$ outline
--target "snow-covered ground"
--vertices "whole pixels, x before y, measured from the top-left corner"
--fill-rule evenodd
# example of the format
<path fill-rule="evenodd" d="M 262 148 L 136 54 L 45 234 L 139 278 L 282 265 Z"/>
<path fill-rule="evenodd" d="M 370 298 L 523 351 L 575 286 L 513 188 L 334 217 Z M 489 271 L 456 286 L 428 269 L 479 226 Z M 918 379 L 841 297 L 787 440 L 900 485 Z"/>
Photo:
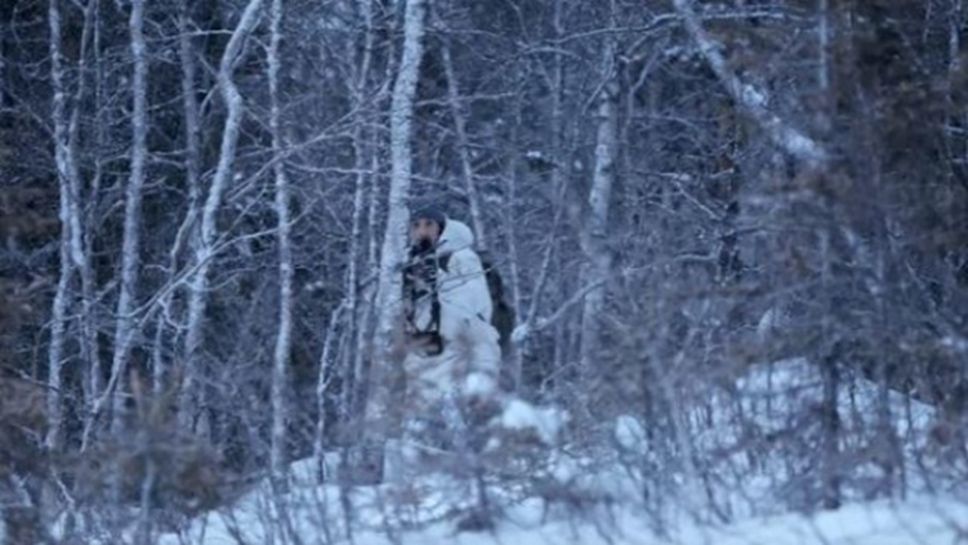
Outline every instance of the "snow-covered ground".
<path fill-rule="evenodd" d="M 819 513 L 809 517 L 795 514 L 750 519 L 719 526 L 682 524 L 673 536 L 658 536 L 633 506 L 617 505 L 610 511 L 564 517 L 561 513 L 544 515 L 545 503 L 538 499 L 528 500 L 508 510 L 493 533 L 457 533 L 451 520 L 442 520 L 412 529 L 380 528 L 383 515 L 397 524 L 407 519 L 408 513 L 380 513 L 379 501 L 370 504 L 368 528 L 357 530 L 354 537 L 358 545 L 410 543 L 418 545 L 555 544 L 572 543 L 588 545 L 913 545 L 951 545 L 968 541 L 968 503 L 954 499 L 925 496 L 896 503 L 881 501 L 865 504 L 852 504 L 835 511 Z M 209 545 L 237 545 L 243 543 L 272 543 L 272 533 L 282 529 L 268 500 L 251 497 L 232 510 L 210 514 L 181 536 L 167 535 L 159 543 L 166 544 L 195 543 Z M 295 531 L 303 543 L 342 542 L 336 491 L 319 489 L 314 502 L 291 504 Z M 393 492 L 383 489 L 383 497 L 373 491 L 367 494 L 371 500 L 384 500 L 389 511 Z M 439 512 L 428 511 L 424 516 L 443 516 L 442 504 Z"/>
<path fill-rule="evenodd" d="M 644 424 L 626 414 L 612 422 L 615 458 L 569 456 L 556 449 L 544 471 L 550 487 L 541 492 L 495 487 L 491 495 L 504 508 L 493 532 L 457 533 L 454 514 L 473 502 L 472 483 L 435 473 L 407 483 L 355 488 L 349 496 L 341 498 L 338 486 L 316 483 L 314 463 L 305 459 L 292 465 L 292 486 L 279 505 L 266 483 L 255 488 L 234 505 L 198 518 L 179 535 L 163 535 L 159 544 L 337 543 L 347 542 L 345 505 L 352 504 L 353 543 L 364 545 L 411 543 L 420 545 L 477 544 L 700 545 L 949 545 L 968 541 L 968 497 L 960 495 L 956 486 L 941 487 L 929 495 L 913 464 L 903 485 L 905 501 L 865 501 L 859 487 L 844 486 L 845 507 L 806 515 L 790 513 L 798 501 L 783 497 L 784 483 L 796 479 L 799 469 L 788 452 L 776 453 L 768 440 L 754 458 L 741 446 L 752 437 L 794 433 L 813 434 L 808 423 L 797 422 L 807 405 L 818 401 L 821 388 L 814 369 L 801 359 L 768 365 L 734 383 L 735 390 L 715 397 L 688 417 L 691 448 L 707 453 L 719 450 L 727 453 L 693 472 L 711 472 L 721 479 L 717 492 L 699 491 L 687 476 L 672 475 L 668 482 L 683 489 L 661 502 L 665 522 L 660 532 L 641 497 L 642 476 L 634 464 L 628 464 L 628 454 L 647 450 Z M 840 410 L 845 427 L 870 426 L 885 404 L 876 387 L 865 380 L 852 380 L 840 393 Z M 918 445 L 934 417 L 932 408 L 892 394 L 886 399 L 898 434 L 905 436 L 904 445 Z M 565 420 L 556 412 L 513 402 L 502 420 L 508 427 L 534 427 L 538 435 L 549 441 Z M 689 514 L 707 507 L 710 501 L 729 514 L 727 523 L 710 522 L 716 517 L 691 518 Z M 576 496 L 555 493 L 555 483 L 580 491 Z M 856 469 L 877 476 L 877 467 Z M 803 455 L 805 465 L 815 455 L 808 450 Z M 284 532 L 299 539 L 281 540 Z"/>

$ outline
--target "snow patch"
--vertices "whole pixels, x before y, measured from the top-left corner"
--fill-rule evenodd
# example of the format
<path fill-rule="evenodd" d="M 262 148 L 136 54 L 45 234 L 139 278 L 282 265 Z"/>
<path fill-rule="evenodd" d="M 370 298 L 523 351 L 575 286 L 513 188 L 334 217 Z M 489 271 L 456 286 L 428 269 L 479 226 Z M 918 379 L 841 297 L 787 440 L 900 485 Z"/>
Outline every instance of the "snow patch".
<path fill-rule="evenodd" d="M 476 545 L 530 543 L 579 543 L 587 545 L 627 545 L 647 543 L 658 545 L 820 545 L 824 544 L 892 545 L 956 543 L 965 534 L 968 506 L 964 497 L 926 495 L 913 479 L 908 500 L 867 502 L 855 494 L 845 494 L 845 505 L 839 510 L 808 515 L 787 512 L 784 498 L 773 493 L 777 480 L 789 478 L 781 464 L 764 451 L 756 467 L 748 465 L 742 450 L 707 468 L 726 480 L 734 470 L 739 478 L 728 491 L 717 493 L 717 502 L 729 508 L 731 523 L 724 524 L 690 516 L 690 509 L 701 506 L 690 487 L 677 474 L 668 475 L 672 493 L 662 495 L 664 536 L 656 535 L 654 523 L 642 499 L 643 468 L 628 453 L 645 453 L 645 422 L 628 413 L 610 423 L 619 452 L 605 449 L 592 453 L 577 453 L 566 448 L 550 449 L 547 464 L 528 475 L 551 488 L 536 490 L 508 487 L 491 487 L 492 500 L 503 508 L 493 533 L 455 533 L 452 514 L 473 506 L 474 496 L 468 480 L 440 473 L 416 475 L 405 482 L 353 488 L 345 492 L 351 508 L 356 543 L 368 545 L 399 543 Z M 290 466 L 291 491 L 276 499 L 268 482 L 258 485 L 239 501 L 193 520 L 180 534 L 160 536 L 163 545 L 260 543 L 277 542 L 282 508 L 291 516 L 293 532 L 305 543 L 318 543 L 321 535 L 333 535 L 327 542 L 346 543 L 340 488 L 334 480 L 321 485 L 316 479 L 316 461 L 306 459 Z M 727 447 L 747 439 L 736 430 L 736 418 L 757 415 L 743 424 L 764 434 L 790 429 L 792 419 L 823 398 L 817 367 L 805 358 L 794 358 L 756 367 L 734 382 L 735 393 L 710 399 L 711 410 L 692 413 L 684 420 L 693 448 L 705 450 Z M 555 441 L 568 417 L 562 409 L 537 407 L 521 400 L 510 400 L 496 423 L 508 428 L 533 430 L 545 441 Z M 876 386 L 857 376 L 840 394 L 846 423 L 875 413 L 878 396 Z M 902 401 L 915 422 L 903 434 L 919 434 L 934 410 L 891 392 L 890 401 L 896 415 L 902 414 Z M 327 465 L 336 465 L 339 457 L 327 456 Z M 488 449 L 500 448 L 493 437 Z"/>
<path fill-rule="evenodd" d="M 526 322 L 514 328 L 511 336 L 512 342 L 516 344 L 520 344 L 524 342 L 530 335 L 530 325 Z"/>
<path fill-rule="evenodd" d="M 958 337 L 946 336 L 941 340 L 941 344 L 943 347 L 955 350 L 959 352 L 968 352 L 968 339 Z"/>
<path fill-rule="evenodd" d="M 631 451 L 643 451 L 646 437 L 644 428 L 638 419 L 630 415 L 623 415 L 616 418 L 615 431 L 615 438 L 619 445 L 626 450 Z"/>
<path fill-rule="evenodd" d="M 919 497 L 899 503 L 881 502 L 847 505 L 836 511 L 821 512 L 814 516 L 794 514 L 750 519 L 727 525 L 712 526 L 686 522 L 669 530 L 670 536 L 656 536 L 642 510 L 632 505 L 617 506 L 603 525 L 576 513 L 548 518 L 545 502 L 539 498 L 529 498 L 507 509 L 493 533 L 454 533 L 451 521 L 439 519 L 388 534 L 383 523 L 394 521 L 396 514 L 378 509 L 378 504 L 365 504 L 380 497 L 385 501 L 391 499 L 389 488 L 381 491 L 363 490 L 353 495 L 362 527 L 356 533 L 355 542 L 367 545 L 386 545 L 404 543 L 427 545 L 570 544 L 595 545 L 635 545 L 647 543 L 658 545 L 841 545 L 934 545 L 959 543 L 968 519 L 968 506 L 954 498 Z M 157 541 L 164 545 L 181 545 L 185 543 L 212 545 L 273 542 L 279 530 L 276 508 L 270 499 L 252 503 L 243 511 L 215 513 L 204 516 L 179 536 L 168 534 Z M 324 499 L 321 503 L 289 503 L 298 521 L 293 528 L 304 543 L 317 543 L 327 524 L 330 532 L 338 529 L 339 514 L 334 503 L 326 504 Z M 333 543 L 349 543 L 339 533 L 335 533 Z M 335 488 L 329 488 L 330 502 L 336 502 Z M 332 518 L 320 518 L 320 507 Z M 431 483 L 436 488 L 445 483 Z"/>
<path fill-rule="evenodd" d="M 487 396 L 493 394 L 497 389 L 495 380 L 486 373 L 475 372 L 468 375 L 465 381 L 464 394 L 471 396 Z"/>
<path fill-rule="evenodd" d="M 553 444 L 563 426 L 567 421 L 567 415 L 558 409 L 550 407 L 546 408 L 538 408 L 524 401 L 515 399 L 510 401 L 505 408 L 501 416 L 500 423 L 504 428 L 522 430 L 533 429 L 546 444 Z"/>
<path fill-rule="evenodd" d="M 781 328 L 781 317 L 778 310 L 772 307 L 764 312 L 757 325 L 757 333 L 758 339 L 762 342 L 768 341 L 772 335 L 778 332 Z"/>
<path fill-rule="evenodd" d="M 768 102 L 768 97 L 761 91 L 755 87 L 749 84 L 744 84 L 742 90 L 743 102 L 751 106 L 761 108 L 766 106 Z"/>

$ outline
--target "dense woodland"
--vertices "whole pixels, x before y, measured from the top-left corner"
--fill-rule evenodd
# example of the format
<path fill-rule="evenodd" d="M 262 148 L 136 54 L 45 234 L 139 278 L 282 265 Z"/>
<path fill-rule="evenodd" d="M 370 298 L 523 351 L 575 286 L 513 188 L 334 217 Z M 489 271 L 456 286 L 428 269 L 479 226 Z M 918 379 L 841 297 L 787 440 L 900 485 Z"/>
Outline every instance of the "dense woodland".
<path fill-rule="evenodd" d="M 904 497 L 915 481 L 944 489 L 968 472 L 968 101 L 965 10 L 961 0 L 221 0 L 217 2 L 121 0 L 5 0 L 0 7 L 0 498 L 10 543 L 151 542 L 189 517 L 226 504 L 270 473 L 282 496 L 289 462 L 339 452 L 348 467 L 363 440 L 381 442 L 391 430 L 370 418 L 405 409 L 394 404 L 398 271 L 411 207 L 433 201 L 470 226 L 504 280 L 504 296 L 517 327 L 502 370 L 503 387 L 519 399 L 569 415 L 558 444 L 527 447 L 482 465 L 490 487 L 519 486 L 580 506 L 597 499 L 566 487 L 551 493 L 530 471 L 558 449 L 639 468 L 644 515 L 660 530 L 683 487 L 700 490 L 695 516 L 727 521 L 738 508 L 723 501 L 723 491 L 764 473 L 784 510 L 834 509 L 850 498 Z M 791 409 L 782 424 L 766 430 L 736 382 L 749 373 L 795 358 L 821 389 L 820 399 L 800 404 L 796 392 L 772 391 L 773 402 Z M 935 408 L 922 437 L 905 432 L 893 398 Z M 647 445 L 628 450 L 612 438 L 615 419 L 625 414 L 643 423 Z M 875 384 L 875 404 L 848 412 L 837 399 Z M 713 429 L 734 431 L 712 442 L 699 439 Z"/>

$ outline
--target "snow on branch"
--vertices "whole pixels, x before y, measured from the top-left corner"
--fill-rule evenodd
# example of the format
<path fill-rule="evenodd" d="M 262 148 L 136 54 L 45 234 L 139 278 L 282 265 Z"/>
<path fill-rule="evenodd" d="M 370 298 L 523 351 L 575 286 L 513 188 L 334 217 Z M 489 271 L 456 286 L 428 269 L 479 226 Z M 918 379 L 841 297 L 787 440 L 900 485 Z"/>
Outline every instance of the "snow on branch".
<path fill-rule="evenodd" d="M 807 135 L 792 126 L 767 108 L 767 98 L 764 92 L 750 84 L 742 82 L 738 76 L 730 69 L 716 42 L 709 36 L 701 25 L 692 5 L 693 0 L 674 0 L 675 7 L 682 19 L 689 34 L 696 43 L 700 51 L 718 78 L 733 98 L 766 132 L 776 145 L 800 161 L 815 165 L 826 162 L 827 154 L 821 145 Z"/>

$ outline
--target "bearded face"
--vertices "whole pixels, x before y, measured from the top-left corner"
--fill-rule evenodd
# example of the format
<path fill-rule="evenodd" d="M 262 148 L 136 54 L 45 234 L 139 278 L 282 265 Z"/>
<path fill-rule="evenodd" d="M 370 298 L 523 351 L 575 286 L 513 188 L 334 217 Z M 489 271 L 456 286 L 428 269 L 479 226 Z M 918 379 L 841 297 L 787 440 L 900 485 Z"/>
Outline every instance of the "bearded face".
<path fill-rule="evenodd" d="M 419 249 L 428 249 L 436 243 L 441 234 L 441 230 L 440 226 L 436 221 L 426 218 L 417 218 L 412 221 L 410 225 L 410 231 L 411 245 Z"/>

